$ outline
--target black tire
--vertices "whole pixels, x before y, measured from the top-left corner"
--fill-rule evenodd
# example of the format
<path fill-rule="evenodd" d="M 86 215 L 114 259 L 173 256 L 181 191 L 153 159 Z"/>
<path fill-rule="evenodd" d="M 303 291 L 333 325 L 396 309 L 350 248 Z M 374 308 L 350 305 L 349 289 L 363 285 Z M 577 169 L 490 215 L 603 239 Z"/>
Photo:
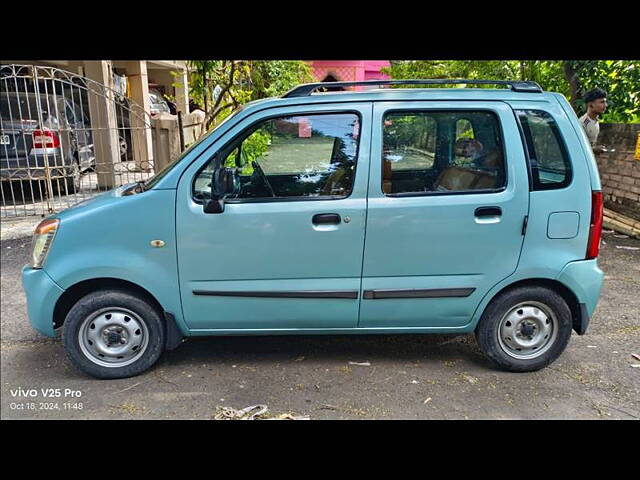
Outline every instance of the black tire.
<path fill-rule="evenodd" d="M 166 333 L 164 323 L 160 312 L 146 300 L 121 290 L 102 290 L 88 294 L 80 299 L 70 310 L 64 322 L 62 336 L 64 347 L 71 362 L 82 371 L 96 378 L 105 379 L 125 378 L 137 375 L 154 365 L 164 350 Z M 142 353 L 131 358 L 132 363 L 122 366 L 104 366 L 98 363 L 102 360 L 82 350 L 88 348 L 81 346 L 80 332 L 87 319 L 87 326 L 91 318 L 103 312 L 113 311 L 131 312 L 137 316 L 134 321 L 143 323 L 143 328 L 145 343 Z M 128 318 L 125 312 L 124 318 Z"/>
<path fill-rule="evenodd" d="M 545 367 L 555 361 L 565 349 L 571 336 L 572 328 L 572 317 L 570 309 L 562 296 L 550 289 L 540 286 L 524 286 L 514 288 L 501 293 L 489 303 L 482 315 L 475 332 L 477 341 L 481 349 L 487 356 L 495 367 L 503 370 L 515 372 L 524 372 L 535 371 Z M 536 352 L 531 351 L 523 355 L 538 355 L 531 358 L 514 358 L 519 352 L 509 348 L 506 339 L 499 339 L 500 328 L 503 317 L 507 321 L 511 312 L 521 312 L 514 307 L 531 302 L 535 306 L 542 305 L 548 309 L 553 326 L 554 333 L 550 335 L 551 339 Z M 547 338 L 540 336 L 541 341 Z M 511 347 L 518 346 L 513 342 Z"/>

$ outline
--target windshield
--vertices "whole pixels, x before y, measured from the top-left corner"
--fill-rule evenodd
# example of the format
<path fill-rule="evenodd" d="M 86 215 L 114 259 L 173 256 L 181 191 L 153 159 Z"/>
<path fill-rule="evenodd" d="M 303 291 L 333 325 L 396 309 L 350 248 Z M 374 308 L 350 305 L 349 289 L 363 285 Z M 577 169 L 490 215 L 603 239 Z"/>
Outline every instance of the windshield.
<path fill-rule="evenodd" d="M 178 157 L 173 161 L 168 164 L 161 170 L 154 175 L 142 183 L 144 190 L 147 190 L 152 188 L 177 165 L 180 163 L 183 158 L 204 141 L 212 134 L 225 124 L 232 118 L 242 111 L 243 107 L 239 107 L 227 117 L 218 125 L 193 144 Z"/>

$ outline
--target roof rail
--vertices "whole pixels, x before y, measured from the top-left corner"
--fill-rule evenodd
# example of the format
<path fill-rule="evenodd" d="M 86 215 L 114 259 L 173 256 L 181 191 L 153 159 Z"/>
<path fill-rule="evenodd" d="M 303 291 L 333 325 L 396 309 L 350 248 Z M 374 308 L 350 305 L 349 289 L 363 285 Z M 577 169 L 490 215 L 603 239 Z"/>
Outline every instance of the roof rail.
<path fill-rule="evenodd" d="M 311 95 L 311 93 L 320 88 L 329 88 L 359 86 L 409 85 L 432 85 L 455 84 L 479 84 L 502 85 L 508 85 L 512 91 L 518 92 L 537 93 L 542 93 L 542 88 L 536 82 L 530 81 L 485 80 L 465 79 L 409 79 L 405 80 L 380 80 L 360 81 L 311 83 L 299 85 L 283 95 L 282 98 L 302 97 Z"/>

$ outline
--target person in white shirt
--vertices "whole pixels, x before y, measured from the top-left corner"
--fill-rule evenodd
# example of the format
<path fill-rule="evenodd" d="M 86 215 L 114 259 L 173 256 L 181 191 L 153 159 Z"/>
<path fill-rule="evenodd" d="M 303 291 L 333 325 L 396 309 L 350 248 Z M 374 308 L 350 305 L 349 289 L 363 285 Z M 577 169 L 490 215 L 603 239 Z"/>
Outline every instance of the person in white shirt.
<path fill-rule="evenodd" d="M 607 151 L 603 145 L 598 145 L 597 141 L 599 133 L 599 125 L 598 118 L 605 112 L 607 107 L 606 92 L 599 88 L 594 88 L 585 94 L 584 100 L 587 107 L 587 111 L 579 120 L 592 146 L 594 153 L 601 153 Z"/>

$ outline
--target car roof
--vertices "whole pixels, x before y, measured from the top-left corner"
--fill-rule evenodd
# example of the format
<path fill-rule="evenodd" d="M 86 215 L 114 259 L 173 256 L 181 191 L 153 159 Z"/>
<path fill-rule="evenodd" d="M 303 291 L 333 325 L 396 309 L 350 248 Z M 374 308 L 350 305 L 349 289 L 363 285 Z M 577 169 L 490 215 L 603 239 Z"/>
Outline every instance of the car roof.
<path fill-rule="evenodd" d="M 247 103 L 244 107 L 252 110 L 257 107 L 259 109 L 293 105 L 315 104 L 341 102 L 420 101 L 420 100 L 443 101 L 451 100 L 520 102 L 524 101 L 539 102 L 549 102 L 559 94 L 551 92 L 518 92 L 505 88 L 492 89 L 484 88 L 432 88 L 380 88 L 355 91 L 344 91 L 315 93 L 305 96 L 284 98 L 280 97 L 273 97 Z"/>

